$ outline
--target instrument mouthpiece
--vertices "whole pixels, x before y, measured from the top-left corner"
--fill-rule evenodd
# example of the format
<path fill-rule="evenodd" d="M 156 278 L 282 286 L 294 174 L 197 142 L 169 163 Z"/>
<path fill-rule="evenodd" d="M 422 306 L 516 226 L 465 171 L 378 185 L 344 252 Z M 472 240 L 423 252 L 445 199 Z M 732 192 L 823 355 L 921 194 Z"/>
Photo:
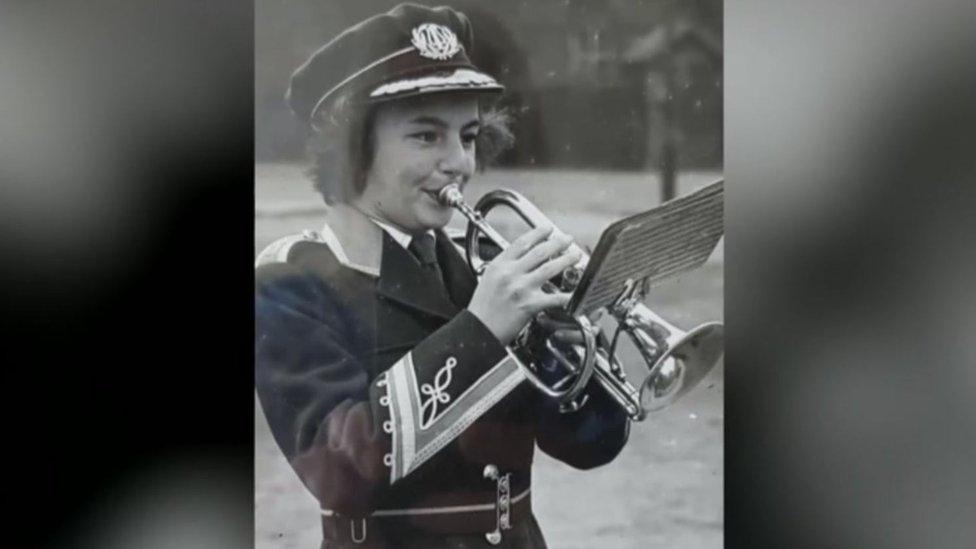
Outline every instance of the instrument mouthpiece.
<path fill-rule="evenodd" d="M 460 185 L 456 183 L 452 183 L 447 185 L 438 192 L 437 197 L 438 200 L 441 204 L 452 207 L 456 207 L 462 203 L 463 203 L 463 196 L 460 190 Z"/>

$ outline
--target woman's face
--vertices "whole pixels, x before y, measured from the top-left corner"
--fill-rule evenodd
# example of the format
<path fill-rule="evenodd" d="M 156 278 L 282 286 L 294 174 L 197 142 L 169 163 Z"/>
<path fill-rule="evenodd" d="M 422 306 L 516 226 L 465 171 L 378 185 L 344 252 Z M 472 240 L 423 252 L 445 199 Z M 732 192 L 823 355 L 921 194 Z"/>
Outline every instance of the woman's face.
<path fill-rule="evenodd" d="M 440 204 L 436 198 L 437 192 L 454 180 L 465 186 L 475 168 L 475 140 L 479 131 L 479 113 L 476 98 L 468 96 L 434 94 L 418 99 L 390 103 L 379 107 L 373 124 L 373 161 L 367 173 L 364 191 L 355 203 L 366 212 L 413 234 L 445 226 L 452 216 L 453 209 Z"/>

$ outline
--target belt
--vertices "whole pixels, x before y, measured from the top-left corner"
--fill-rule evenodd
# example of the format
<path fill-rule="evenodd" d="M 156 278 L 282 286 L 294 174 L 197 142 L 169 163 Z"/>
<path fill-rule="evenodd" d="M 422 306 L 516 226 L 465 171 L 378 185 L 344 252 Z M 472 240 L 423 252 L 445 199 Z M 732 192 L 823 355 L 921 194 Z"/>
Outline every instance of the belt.
<path fill-rule="evenodd" d="M 496 498 L 492 502 L 450 506 L 418 507 L 399 509 L 379 509 L 364 517 L 346 517 L 328 509 L 321 509 L 323 528 L 328 539 L 359 544 L 387 536 L 410 535 L 447 535 L 483 533 L 489 542 L 496 545 L 501 542 L 503 531 L 512 528 L 513 524 L 528 519 L 531 515 L 530 487 L 515 496 L 510 493 L 510 474 L 499 475 L 496 467 L 488 466 L 485 470 L 485 476 L 496 481 Z"/>

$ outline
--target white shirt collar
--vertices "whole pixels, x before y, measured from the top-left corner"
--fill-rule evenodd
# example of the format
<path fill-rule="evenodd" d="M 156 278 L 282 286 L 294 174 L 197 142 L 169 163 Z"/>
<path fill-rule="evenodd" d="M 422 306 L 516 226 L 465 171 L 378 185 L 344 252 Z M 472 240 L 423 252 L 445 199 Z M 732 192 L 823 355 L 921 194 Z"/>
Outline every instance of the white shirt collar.
<path fill-rule="evenodd" d="M 375 277 L 379 277 L 380 273 L 379 269 L 369 267 L 352 262 L 347 256 L 341 243 L 327 221 L 318 235 L 321 239 L 330 249 L 342 265 L 371 275 Z"/>
<path fill-rule="evenodd" d="M 374 218 L 370 217 L 371 222 L 372 221 L 386 232 L 399 244 L 405 249 L 408 249 L 413 237 L 410 234 L 403 231 L 398 228 Z M 437 239 L 433 230 L 428 230 L 426 233 Z"/>

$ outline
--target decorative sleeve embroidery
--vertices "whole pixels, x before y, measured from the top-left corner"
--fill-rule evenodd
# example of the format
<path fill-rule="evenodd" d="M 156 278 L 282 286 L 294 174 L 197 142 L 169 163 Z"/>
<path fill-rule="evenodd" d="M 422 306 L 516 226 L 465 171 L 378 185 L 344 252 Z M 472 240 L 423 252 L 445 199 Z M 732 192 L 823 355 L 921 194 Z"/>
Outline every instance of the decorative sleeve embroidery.
<path fill-rule="evenodd" d="M 457 364 L 457 359 L 451 355 L 435 376 L 433 384 L 425 383 L 421 385 L 420 391 L 424 396 L 420 404 L 420 411 L 421 419 L 419 428 L 424 431 L 437 419 L 439 404 L 448 404 L 452 398 L 446 391 L 452 380 L 452 372 Z"/>
<path fill-rule="evenodd" d="M 387 378 L 387 401 L 391 419 L 392 453 L 385 462 L 391 467 L 391 483 L 407 475 L 425 462 L 525 379 L 513 356 L 507 355 L 471 384 L 455 388 L 454 395 L 447 392 L 458 378 L 456 368 L 460 362 L 455 356 L 448 357 L 430 383 L 418 383 L 413 365 L 413 356 L 409 353 L 392 367 Z M 389 428 L 384 424 L 384 432 Z"/>
<path fill-rule="evenodd" d="M 392 451 L 389 459 L 391 484 L 413 472 L 458 436 L 475 421 L 526 379 L 517 358 L 505 349 L 475 316 L 463 310 L 456 318 L 421 342 L 388 369 L 376 393 L 379 404 L 389 410 L 389 424 L 383 422 L 382 429 L 391 435 Z"/>

